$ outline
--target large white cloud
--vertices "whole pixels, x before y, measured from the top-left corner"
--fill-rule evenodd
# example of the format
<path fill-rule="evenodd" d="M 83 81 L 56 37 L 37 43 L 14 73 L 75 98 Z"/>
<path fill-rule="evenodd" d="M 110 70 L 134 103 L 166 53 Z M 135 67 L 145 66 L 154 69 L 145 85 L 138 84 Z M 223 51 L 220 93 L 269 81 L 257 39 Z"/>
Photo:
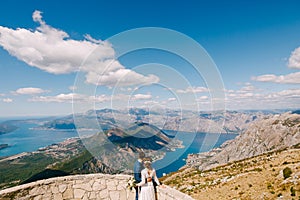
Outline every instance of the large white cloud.
<path fill-rule="evenodd" d="M 122 66 L 119 62 L 115 60 L 115 52 L 112 46 L 109 42 L 93 39 L 90 35 L 86 35 L 84 40 L 72 40 L 67 33 L 61 30 L 51 27 L 44 22 L 40 11 L 35 11 L 32 16 L 33 20 L 39 24 L 36 30 L 32 30 L 21 28 L 15 30 L 6 27 L 0 26 L 0 45 L 13 56 L 33 67 L 36 67 L 49 73 L 58 74 L 65 74 L 74 72 L 81 70 L 86 73 L 86 82 L 88 83 L 100 85 L 113 85 L 126 74 L 126 78 L 121 80 L 119 84 L 129 85 L 132 84 L 149 83 L 158 82 L 159 78 L 153 75 L 146 76 L 137 73 Z M 104 76 L 99 83 L 99 76 Z M 84 66 L 81 66 L 83 62 L 84 60 Z"/>
<path fill-rule="evenodd" d="M 271 82 L 283 84 L 300 84 L 300 72 L 294 72 L 296 73 L 292 73 L 285 75 L 281 75 L 277 76 L 273 74 L 268 74 L 255 77 L 252 77 L 252 81 L 253 80 L 261 82 Z"/>

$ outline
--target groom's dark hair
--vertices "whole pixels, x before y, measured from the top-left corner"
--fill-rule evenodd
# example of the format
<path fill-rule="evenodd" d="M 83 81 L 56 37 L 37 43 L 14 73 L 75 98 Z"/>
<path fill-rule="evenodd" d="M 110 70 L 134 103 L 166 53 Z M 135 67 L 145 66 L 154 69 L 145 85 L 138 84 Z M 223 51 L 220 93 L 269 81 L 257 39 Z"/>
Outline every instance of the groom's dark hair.
<path fill-rule="evenodd" d="M 139 158 L 141 159 L 145 158 L 145 153 L 143 152 L 139 152 Z"/>

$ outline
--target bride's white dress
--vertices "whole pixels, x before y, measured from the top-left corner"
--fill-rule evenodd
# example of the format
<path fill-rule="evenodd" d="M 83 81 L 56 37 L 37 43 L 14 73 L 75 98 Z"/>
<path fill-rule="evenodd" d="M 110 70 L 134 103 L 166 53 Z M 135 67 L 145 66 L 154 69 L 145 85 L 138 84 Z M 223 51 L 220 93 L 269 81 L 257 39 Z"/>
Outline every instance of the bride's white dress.
<path fill-rule="evenodd" d="M 147 182 L 147 178 L 151 178 L 150 177 L 158 184 L 156 185 L 160 185 L 159 181 L 156 175 L 155 169 L 150 170 L 146 168 L 142 170 L 141 173 L 142 181 L 137 185 L 141 186 L 141 190 L 139 196 L 139 200 L 155 200 L 155 195 L 154 186 L 152 180 L 151 182 Z"/>

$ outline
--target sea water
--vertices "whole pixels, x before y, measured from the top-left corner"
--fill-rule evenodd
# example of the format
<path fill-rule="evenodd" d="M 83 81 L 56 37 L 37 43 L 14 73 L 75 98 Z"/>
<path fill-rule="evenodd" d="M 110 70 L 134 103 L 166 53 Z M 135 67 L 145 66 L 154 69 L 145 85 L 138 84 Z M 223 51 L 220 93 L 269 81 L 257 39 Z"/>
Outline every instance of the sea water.
<path fill-rule="evenodd" d="M 78 137 L 78 133 L 74 130 L 63 131 L 63 130 L 36 129 L 37 124 L 25 123 L 19 123 L 16 125 L 20 128 L 12 132 L 6 134 L 0 135 L 0 144 L 8 144 L 10 147 L 0 150 L 0 157 L 5 156 L 9 156 L 17 154 L 24 152 L 30 152 L 38 150 L 39 148 L 48 146 L 52 144 L 61 142 L 69 138 Z"/>
<path fill-rule="evenodd" d="M 174 151 L 167 152 L 165 157 L 161 160 L 156 161 L 153 165 L 157 172 L 157 176 L 160 177 L 165 173 L 169 173 L 171 172 L 178 171 L 181 167 L 185 165 L 185 159 L 187 158 L 188 154 L 197 153 L 208 151 L 214 148 L 220 147 L 225 141 L 234 139 L 238 134 L 230 134 L 208 133 L 200 133 L 180 132 L 176 132 L 175 138 L 183 141 L 184 148 L 179 148 Z"/>

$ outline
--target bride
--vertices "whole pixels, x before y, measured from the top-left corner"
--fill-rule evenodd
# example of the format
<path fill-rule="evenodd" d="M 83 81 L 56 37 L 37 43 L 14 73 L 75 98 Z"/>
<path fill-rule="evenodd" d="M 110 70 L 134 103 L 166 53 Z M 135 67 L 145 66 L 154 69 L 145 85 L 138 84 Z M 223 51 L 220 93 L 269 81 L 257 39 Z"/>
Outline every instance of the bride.
<path fill-rule="evenodd" d="M 139 196 L 139 200 L 155 200 L 155 192 L 154 187 L 153 180 L 155 181 L 157 185 L 160 185 L 158 178 L 157 178 L 155 169 L 153 168 L 151 164 L 152 162 L 151 158 L 148 157 L 144 159 L 144 167 L 146 168 L 141 171 L 141 175 L 142 179 L 140 183 L 138 184 L 137 185 L 141 187 L 140 195 Z"/>

